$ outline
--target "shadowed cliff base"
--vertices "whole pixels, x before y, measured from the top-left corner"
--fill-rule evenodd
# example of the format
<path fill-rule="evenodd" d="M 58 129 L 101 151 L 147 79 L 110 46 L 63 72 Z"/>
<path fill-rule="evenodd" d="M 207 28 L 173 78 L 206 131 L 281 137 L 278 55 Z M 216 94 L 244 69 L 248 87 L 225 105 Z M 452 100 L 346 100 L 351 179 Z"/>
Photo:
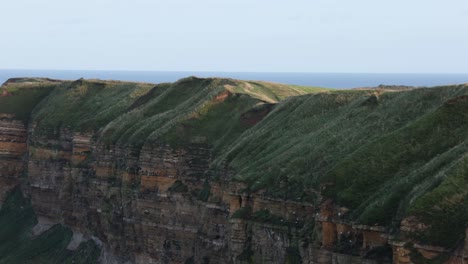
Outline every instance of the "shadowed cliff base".
<path fill-rule="evenodd" d="M 59 224 L 54 225 L 40 233 L 34 233 L 33 228 L 39 224 L 29 199 L 24 198 L 20 188 L 16 187 L 9 193 L 0 210 L 0 242 L 0 263 L 84 263 L 97 263 L 100 253 L 100 249 L 92 240 L 81 243 L 75 251 L 68 250 L 67 247 L 71 242 L 73 234 L 72 230 Z"/>

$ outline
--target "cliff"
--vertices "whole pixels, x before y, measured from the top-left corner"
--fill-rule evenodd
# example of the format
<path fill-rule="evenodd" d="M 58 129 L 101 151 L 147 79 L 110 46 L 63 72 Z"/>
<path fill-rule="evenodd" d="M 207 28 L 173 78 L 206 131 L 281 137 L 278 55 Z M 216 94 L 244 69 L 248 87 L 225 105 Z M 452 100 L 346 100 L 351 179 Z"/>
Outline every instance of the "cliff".
<path fill-rule="evenodd" d="M 153 84 L 91 80 L 59 81 L 44 79 L 14 79 L 4 84 L 0 104 L 0 198 L 5 201 L 0 212 L 0 223 L 15 224 L 12 232 L 0 232 L 0 263 L 94 263 L 428 263 L 460 263 L 468 252 L 466 237 L 468 218 L 468 151 L 468 86 L 457 86 L 410 89 L 377 89 L 342 91 L 225 79 L 201 79 L 190 77 L 174 83 Z"/>

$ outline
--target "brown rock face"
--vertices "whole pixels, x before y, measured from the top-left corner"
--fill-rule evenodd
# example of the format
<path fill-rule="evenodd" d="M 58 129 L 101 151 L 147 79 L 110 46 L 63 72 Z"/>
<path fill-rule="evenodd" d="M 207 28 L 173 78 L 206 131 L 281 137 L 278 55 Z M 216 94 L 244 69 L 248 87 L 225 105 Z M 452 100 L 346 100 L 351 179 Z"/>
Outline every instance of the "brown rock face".
<path fill-rule="evenodd" d="M 13 115 L 5 114 L 0 114 L 0 205 L 4 201 L 6 192 L 10 190 L 15 186 L 19 184 L 21 178 L 24 173 L 24 160 L 27 149 L 27 130 L 23 122 L 15 119 Z"/>
<path fill-rule="evenodd" d="M 128 261 L 136 263 L 183 263 L 188 259 L 193 259 L 197 263 L 207 259 L 214 263 L 222 263 L 227 255 L 229 205 L 222 200 L 225 186 L 211 182 L 212 193 L 208 201 L 200 201 L 195 193 L 204 189 L 206 184 L 200 177 L 207 168 L 206 157 L 210 157 L 209 150 L 197 146 L 187 150 L 173 150 L 165 146 L 145 148 L 138 154 L 132 150 L 95 145 L 91 139 L 93 134 L 78 134 L 63 128 L 58 139 L 51 140 L 44 136 L 32 134 L 28 165 L 30 186 L 29 191 L 34 209 L 38 215 L 54 222 L 64 223 L 86 237 L 94 236 L 101 240 L 109 252 L 115 254 L 114 258 L 122 262 Z M 171 188 L 178 179 L 187 189 L 172 191 Z"/>

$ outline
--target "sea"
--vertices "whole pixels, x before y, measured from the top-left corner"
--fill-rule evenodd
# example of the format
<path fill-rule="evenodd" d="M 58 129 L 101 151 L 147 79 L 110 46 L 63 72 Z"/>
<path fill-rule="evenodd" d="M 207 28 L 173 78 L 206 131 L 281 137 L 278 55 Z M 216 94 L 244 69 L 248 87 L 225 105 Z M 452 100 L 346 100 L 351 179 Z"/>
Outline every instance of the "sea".
<path fill-rule="evenodd" d="M 80 78 L 91 79 L 131 81 L 155 83 L 169 82 L 173 82 L 189 76 L 206 77 L 221 77 L 248 80 L 264 81 L 295 85 L 325 87 L 330 88 L 345 89 L 367 87 L 375 87 L 381 85 L 429 86 L 437 86 L 468 83 L 468 74 L 415 74 L 407 73 L 403 74 L 399 73 L 304 73 L 282 72 L 198 72 L 182 71 L 178 72 L 150 71 L 100 71 L 78 70 L 0 70 L 0 84 L 13 77 L 44 77 L 65 80 L 76 80 Z"/>

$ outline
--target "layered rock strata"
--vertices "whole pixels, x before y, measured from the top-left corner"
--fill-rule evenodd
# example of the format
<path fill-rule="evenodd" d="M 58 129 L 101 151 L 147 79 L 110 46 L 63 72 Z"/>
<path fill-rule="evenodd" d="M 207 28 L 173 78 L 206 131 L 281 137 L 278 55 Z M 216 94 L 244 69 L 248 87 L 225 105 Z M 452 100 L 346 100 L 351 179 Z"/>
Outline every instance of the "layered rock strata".
<path fill-rule="evenodd" d="M 12 114 L 4 114 L 0 113 L 0 205 L 5 199 L 5 194 L 15 186 L 19 184 L 25 173 L 25 159 L 27 151 L 27 129 L 24 123 L 20 120 L 16 120 Z"/>

